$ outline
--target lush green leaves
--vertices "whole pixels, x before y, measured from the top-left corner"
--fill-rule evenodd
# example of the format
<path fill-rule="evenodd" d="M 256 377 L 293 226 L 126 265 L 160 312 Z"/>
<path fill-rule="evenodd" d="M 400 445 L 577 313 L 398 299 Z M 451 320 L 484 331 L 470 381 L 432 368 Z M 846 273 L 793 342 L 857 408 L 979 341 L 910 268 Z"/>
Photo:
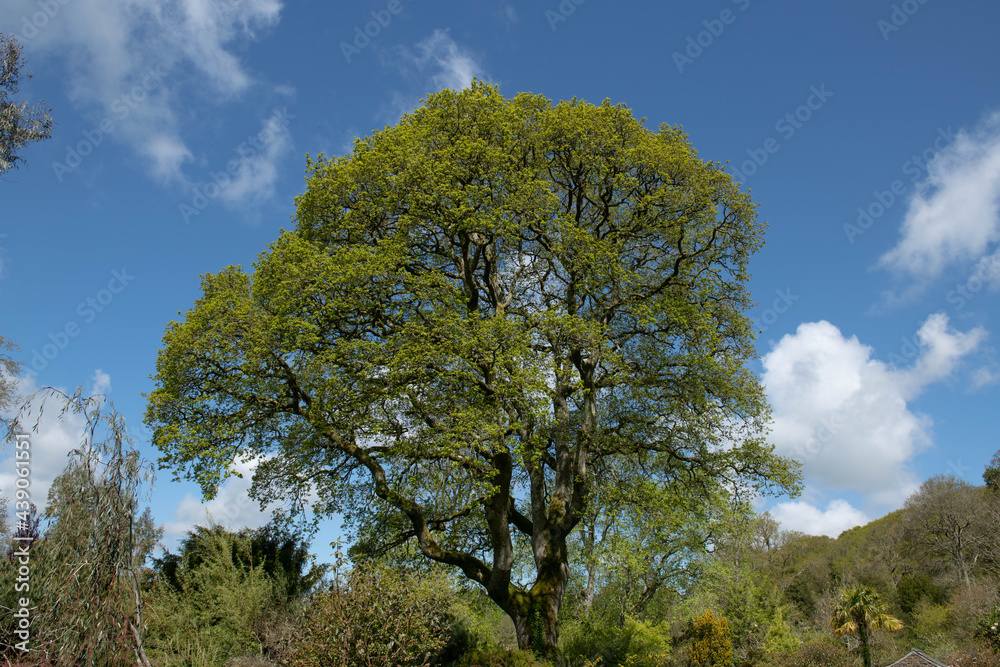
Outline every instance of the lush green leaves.
<path fill-rule="evenodd" d="M 199 483 L 210 497 L 240 456 L 259 460 L 252 492 L 263 501 L 318 496 L 318 516 L 341 512 L 362 532 L 374 509 L 404 517 L 389 545 L 412 537 L 425 557 L 457 567 L 518 621 L 525 643 L 529 616 L 542 610 L 548 647 L 554 643 L 557 610 L 568 575 L 568 538 L 614 477 L 596 472 L 619 470 L 631 481 L 648 480 L 621 502 L 643 508 L 670 487 L 675 496 L 725 487 L 795 489 L 796 466 L 775 456 L 763 440 L 769 413 L 758 378 L 744 363 L 755 356 L 747 310 L 747 261 L 763 242 L 753 203 L 718 165 L 701 161 L 678 127 L 649 131 L 622 106 L 550 101 L 527 93 L 508 100 L 478 82 L 469 91 L 436 93 L 398 124 L 359 141 L 350 156 L 308 162 L 308 189 L 298 200 L 297 228 L 276 240 L 248 274 L 236 266 L 203 278 L 203 296 L 185 318 L 167 329 L 147 415 L 164 462 Z M 534 573 L 515 585 L 517 572 Z"/>

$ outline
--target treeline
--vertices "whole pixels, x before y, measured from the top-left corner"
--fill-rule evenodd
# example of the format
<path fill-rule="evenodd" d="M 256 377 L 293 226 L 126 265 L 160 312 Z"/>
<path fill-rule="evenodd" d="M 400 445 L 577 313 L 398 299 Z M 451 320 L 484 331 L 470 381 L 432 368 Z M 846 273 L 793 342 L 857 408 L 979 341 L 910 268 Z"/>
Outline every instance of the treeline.
<path fill-rule="evenodd" d="M 0 653 L 9 665 L 299 666 L 373 665 L 545 665 L 529 651 L 518 651 L 513 623 L 482 591 L 421 557 L 392 513 L 375 511 L 372 520 L 358 527 L 352 548 L 328 566 L 312 562 L 306 537 L 274 526 L 234 532 L 215 525 L 196 527 L 173 552 L 152 558 L 162 532 L 140 506 L 148 471 L 129 444 L 122 422 L 93 399 L 58 397 L 106 437 L 85 442 L 53 485 L 44 512 L 19 510 L 16 526 L 4 524 L 4 557 L 0 559 Z M 1000 665 L 1000 451 L 984 473 L 984 487 L 943 475 L 926 481 L 901 510 L 832 539 L 785 531 L 767 514 L 759 515 L 717 487 L 708 496 L 663 493 L 637 517 L 616 510 L 623 486 L 596 500 L 572 547 L 571 576 L 560 613 L 560 646 L 564 664 L 582 667 L 613 666 L 843 667 L 863 665 L 866 648 L 872 665 L 886 665 L 914 647 L 954 667 Z M 859 609 L 883 620 L 862 631 L 852 621 Z M 30 563 L 30 592 L 18 588 L 25 552 Z M 30 601 L 30 640 L 25 641 L 22 596 Z"/>

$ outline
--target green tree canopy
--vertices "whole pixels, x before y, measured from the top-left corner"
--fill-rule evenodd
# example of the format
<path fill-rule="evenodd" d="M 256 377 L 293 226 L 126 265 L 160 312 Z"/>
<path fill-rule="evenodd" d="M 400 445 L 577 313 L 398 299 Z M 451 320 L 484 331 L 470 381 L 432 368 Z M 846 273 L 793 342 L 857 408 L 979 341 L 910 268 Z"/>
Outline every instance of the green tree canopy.
<path fill-rule="evenodd" d="M 986 467 L 983 474 L 984 481 L 989 488 L 994 491 L 1000 490 L 1000 450 L 997 450 Z"/>
<path fill-rule="evenodd" d="M 513 620 L 521 647 L 555 652 L 558 612 L 569 575 L 569 540 L 595 493 L 594 471 L 626 459 L 635 479 L 696 485 L 706 477 L 727 484 L 791 490 L 798 483 L 795 465 L 774 455 L 764 438 L 770 413 L 758 377 L 744 364 L 756 356 L 749 319 L 748 262 L 763 240 L 754 205 L 719 164 L 703 162 L 676 126 L 650 131 L 623 106 L 568 101 L 554 105 L 540 95 L 521 94 L 508 101 L 495 88 L 478 82 L 465 92 L 441 91 L 397 124 L 357 142 L 351 155 L 308 162 L 308 190 L 298 199 L 297 228 L 281 234 L 248 273 L 236 266 L 203 278 L 203 295 L 182 321 L 168 325 L 146 416 L 165 463 L 199 483 L 210 497 L 240 456 L 258 459 L 252 491 L 261 502 L 316 493 L 318 515 L 340 512 L 355 523 L 370 513 L 377 497 L 405 521 L 423 556 L 455 567 L 483 588 Z"/>

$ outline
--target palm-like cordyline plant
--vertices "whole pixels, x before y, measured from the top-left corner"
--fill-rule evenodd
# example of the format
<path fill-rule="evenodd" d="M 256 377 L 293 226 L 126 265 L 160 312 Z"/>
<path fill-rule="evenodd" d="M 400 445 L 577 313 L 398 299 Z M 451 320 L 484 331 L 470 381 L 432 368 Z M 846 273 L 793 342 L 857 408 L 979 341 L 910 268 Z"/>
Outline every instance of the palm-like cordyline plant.
<path fill-rule="evenodd" d="M 903 628 L 903 622 L 887 613 L 887 605 L 883 604 L 877 592 L 871 588 L 864 586 L 855 586 L 842 592 L 833 613 L 831 624 L 837 636 L 858 633 L 865 667 L 872 667 L 871 640 L 872 633 L 877 630 L 897 631 Z"/>

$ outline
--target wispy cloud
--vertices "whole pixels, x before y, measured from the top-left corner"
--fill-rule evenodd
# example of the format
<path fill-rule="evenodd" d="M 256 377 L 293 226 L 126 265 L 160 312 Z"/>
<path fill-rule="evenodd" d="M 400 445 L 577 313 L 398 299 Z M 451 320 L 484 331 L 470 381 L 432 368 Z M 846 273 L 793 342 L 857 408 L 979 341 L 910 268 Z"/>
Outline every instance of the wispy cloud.
<path fill-rule="evenodd" d="M 100 369 L 96 369 L 92 378 L 91 395 L 106 394 L 111 391 L 112 387 L 111 382 L 111 377 Z"/>
<path fill-rule="evenodd" d="M 431 92 L 447 88 L 459 90 L 469 87 L 473 78 L 485 78 L 485 72 L 469 50 L 461 46 L 452 39 L 447 30 L 437 29 L 429 37 L 417 43 L 413 49 L 404 48 L 399 51 L 400 58 L 398 64 L 403 73 L 424 79 Z"/>
<path fill-rule="evenodd" d="M 278 175 L 277 163 L 293 148 L 288 122 L 275 113 L 262 122 L 261 130 L 257 136 L 261 138 L 260 145 L 261 149 L 248 152 L 241 161 L 230 185 L 223 189 L 221 197 L 228 205 L 237 206 L 270 198 L 273 194 Z"/>
<path fill-rule="evenodd" d="M 928 281 L 937 277 L 951 265 L 981 261 L 992 245 L 1000 239 L 1000 111 L 987 116 L 975 129 L 960 131 L 953 143 L 940 152 L 928 165 L 928 173 L 911 197 L 897 245 L 881 257 L 879 264 L 917 281 L 917 290 Z"/>
<path fill-rule="evenodd" d="M 57 3 L 58 11 L 39 27 L 27 19 L 39 11 L 35 0 L 5 0 L 0 29 L 18 34 L 30 52 L 63 57 L 72 75 L 69 93 L 70 100 L 97 119 L 102 117 L 116 123 L 115 139 L 126 144 L 144 160 L 151 176 L 164 183 L 183 182 L 182 166 L 193 158 L 177 119 L 177 100 L 183 94 L 200 94 L 214 103 L 238 96 L 250 87 L 254 80 L 235 55 L 235 47 L 277 24 L 282 7 L 280 0 L 79 0 Z M 161 72 L 162 84 L 149 85 L 150 72 Z"/>

